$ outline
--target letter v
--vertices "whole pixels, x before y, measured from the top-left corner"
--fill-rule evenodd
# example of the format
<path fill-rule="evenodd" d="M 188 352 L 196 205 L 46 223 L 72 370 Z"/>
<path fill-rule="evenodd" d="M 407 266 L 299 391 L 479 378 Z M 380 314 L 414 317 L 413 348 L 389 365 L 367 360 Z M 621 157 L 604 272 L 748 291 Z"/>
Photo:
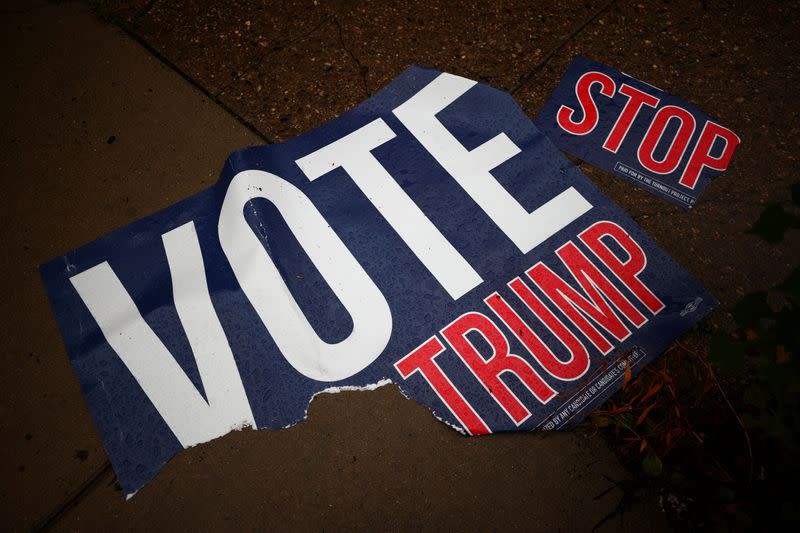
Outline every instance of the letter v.
<path fill-rule="evenodd" d="M 229 344 L 210 299 L 201 249 L 193 221 L 166 233 L 162 236 L 172 281 L 175 307 L 193 352 L 208 402 L 198 391 L 159 338 L 145 321 L 128 293 L 108 263 L 104 262 L 69 279 L 95 319 L 109 344 L 116 352 L 183 446 L 189 447 L 223 435 L 234 429 L 248 425 L 257 427 Z"/>

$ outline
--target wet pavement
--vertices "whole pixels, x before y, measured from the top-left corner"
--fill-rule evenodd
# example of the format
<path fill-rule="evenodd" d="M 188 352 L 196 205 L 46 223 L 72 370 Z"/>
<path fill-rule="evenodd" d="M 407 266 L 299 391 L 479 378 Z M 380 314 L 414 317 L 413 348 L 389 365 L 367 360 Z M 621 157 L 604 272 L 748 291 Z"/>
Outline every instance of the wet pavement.
<path fill-rule="evenodd" d="M 282 432 L 239 432 L 181 453 L 128 503 L 117 489 L 66 354 L 36 269 L 38 264 L 210 186 L 229 152 L 242 146 L 280 141 L 318 126 L 348 110 L 415 62 L 509 89 L 526 112 L 534 117 L 576 53 L 587 55 L 688 100 L 733 129 L 743 140 L 728 170 L 709 186 L 694 209 L 688 212 L 585 164 L 581 168 L 644 227 L 656 241 L 723 303 L 709 319 L 711 327 L 728 324 L 730 306 L 744 293 L 776 284 L 800 261 L 800 232 L 793 231 L 777 246 L 745 233 L 769 202 L 789 200 L 789 185 L 797 179 L 800 126 L 795 88 L 800 77 L 796 2 L 729 3 L 725 2 L 465 2 L 452 9 L 447 2 L 233 2 L 224 4 L 163 0 L 122 3 L 93 2 L 106 21 L 101 21 L 83 4 L 22 3 L 4 8 L 2 36 L 7 73 L 0 85 L 6 105 L 0 135 L 5 207 L 1 216 L 3 295 L 0 341 L 8 363 L 1 375 L 0 434 L 4 458 L 0 478 L 0 523 L 14 531 L 47 524 L 58 529 L 230 528 L 265 529 L 590 529 L 618 505 L 622 493 L 610 481 L 629 477 L 602 439 L 585 433 L 505 435 L 476 439 L 462 438 L 391 386 L 370 392 L 324 395 L 313 401 L 308 421 Z M 656 494 L 649 494 L 628 513 L 603 525 L 607 529 L 664 528 Z"/>

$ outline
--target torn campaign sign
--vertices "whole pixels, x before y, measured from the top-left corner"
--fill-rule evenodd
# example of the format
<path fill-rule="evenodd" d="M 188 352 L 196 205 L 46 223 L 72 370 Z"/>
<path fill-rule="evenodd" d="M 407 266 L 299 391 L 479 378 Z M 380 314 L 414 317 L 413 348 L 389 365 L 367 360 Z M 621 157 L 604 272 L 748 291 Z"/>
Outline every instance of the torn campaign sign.
<path fill-rule="evenodd" d="M 444 422 L 467 434 L 571 427 L 620 387 L 626 364 L 637 372 L 717 303 L 555 148 L 506 93 L 454 75 L 412 67 L 367 101 L 324 126 L 283 143 L 242 149 L 229 157 L 215 186 L 39 267 L 73 365 L 124 493 L 133 494 L 180 450 L 246 426 L 279 430 L 302 421 L 313 397 L 321 392 L 397 383 L 405 395 L 429 407 Z"/>
<path fill-rule="evenodd" d="M 719 124 L 696 107 L 655 87 L 606 66 L 577 56 L 535 120 L 535 125 L 562 150 L 684 207 L 691 208 L 711 180 L 726 169 L 740 139 L 735 133 Z"/>

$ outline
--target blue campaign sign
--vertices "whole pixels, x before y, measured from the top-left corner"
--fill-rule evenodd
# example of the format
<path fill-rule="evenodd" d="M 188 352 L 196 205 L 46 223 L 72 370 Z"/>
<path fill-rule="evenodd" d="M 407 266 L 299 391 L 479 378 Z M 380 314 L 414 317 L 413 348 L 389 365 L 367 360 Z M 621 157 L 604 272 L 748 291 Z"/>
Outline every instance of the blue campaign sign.
<path fill-rule="evenodd" d="M 627 364 L 634 373 L 716 305 L 715 300 L 646 236 L 636 224 L 592 185 L 531 122 L 508 94 L 460 77 L 413 66 L 372 98 L 325 126 L 283 143 L 242 149 L 229 157 L 215 186 L 41 266 L 41 272 L 78 378 L 122 487 L 130 495 L 151 479 L 175 452 L 245 426 L 280 429 L 303 420 L 312 396 L 323 391 L 370 387 L 391 382 L 459 431 L 470 434 L 571 427 L 619 387 Z"/>
<path fill-rule="evenodd" d="M 535 120 L 536 126 L 564 151 L 640 186 L 686 208 L 692 208 L 700 194 L 714 177 L 726 169 L 740 139 L 735 133 L 719 124 L 696 107 L 655 87 L 606 66 L 581 57 L 577 57 Z"/>

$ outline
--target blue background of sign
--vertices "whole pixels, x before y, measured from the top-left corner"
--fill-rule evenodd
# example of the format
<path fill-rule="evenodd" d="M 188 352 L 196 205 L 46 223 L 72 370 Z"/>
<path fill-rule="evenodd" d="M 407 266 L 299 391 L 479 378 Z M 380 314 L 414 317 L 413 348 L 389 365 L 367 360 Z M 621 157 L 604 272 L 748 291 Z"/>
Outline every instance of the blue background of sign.
<path fill-rule="evenodd" d="M 691 104 L 664 91 L 609 67 L 579 56 L 573 62 L 555 90 L 535 118 L 535 125 L 561 149 L 577 157 L 681 206 L 691 208 L 701 193 L 720 172 L 704 167 L 693 190 L 678 183 L 695 145 L 707 120 L 713 120 L 710 116 Z M 640 164 L 637 157 L 637 149 L 658 109 L 667 105 L 678 106 L 690 112 L 696 120 L 695 130 L 676 170 L 670 174 L 660 175 L 649 171 Z M 580 136 L 568 133 L 559 126 L 556 119 L 559 108 L 564 105 L 576 110 L 573 120 L 580 120 L 583 116 L 575 91 L 575 86 L 580 76 L 591 71 L 596 71 L 608 75 L 616 83 L 616 91 L 612 99 L 600 94 L 600 87 L 596 83 L 591 89 L 591 94 L 598 107 L 599 119 L 597 126 L 590 133 Z M 657 109 L 643 105 L 616 154 L 601 147 L 628 100 L 627 96 L 619 94 L 619 88 L 624 83 L 660 99 Z M 618 170 L 618 163 L 663 184 L 672 189 L 689 197 L 688 202 L 682 201 L 663 191 L 652 187 Z M 678 127 L 676 121 L 671 121 L 654 151 L 655 158 L 662 159 Z M 724 147 L 724 142 L 718 139 L 710 150 L 713 157 L 719 156 Z"/>
<path fill-rule="evenodd" d="M 145 318 L 201 393 L 202 386 L 190 348 L 173 304 L 172 288 L 161 234 L 194 220 L 202 250 L 211 297 L 234 354 L 258 427 L 279 429 L 303 420 L 312 395 L 331 386 L 364 386 L 388 378 L 399 384 L 404 393 L 431 408 L 438 417 L 455 426 L 461 425 L 418 373 L 403 381 L 392 365 L 462 313 L 475 310 L 490 314 L 481 300 L 497 289 L 558 355 L 560 346 L 505 287 L 507 282 L 541 260 L 567 280 L 572 279 L 553 251 L 598 220 L 611 220 L 623 227 L 642 246 L 650 261 L 641 278 L 665 304 L 667 308 L 634 333 L 604 359 L 591 347 L 592 366 L 584 381 L 563 384 L 549 377 L 550 384 L 564 393 L 543 407 L 517 382 L 508 383 L 534 414 L 518 428 L 450 349 L 436 360 L 493 431 L 530 430 L 544 424 L 559 407 L 616 358 L 638 346 L 643 355 L 635 372 L 716 305 L 714 298 L 658 248 L 624 212 L 600 192 L 532 123 L 507 93 L 478 84 L 437 116 L 468 150 L 504 131 L 523 151 L 493 171 L 493 175 L 530 212 L 571 185 L 595 207 L 528 254 L 522 254 L 503 233 L 392 114 L 392 110 L 433 80 L 439 72 L 413 66 L 366 102 L 324 126 L 281 144 L 240 149 L 229 157 L 215 186 L 44 264 L 40 269 L 76 374 L 123 489 L 130 495 L 152 478 L 181 445 L 109 344 L 68 279 L 107 260 Z M 334 383 L 317 382 L 298 373 L 281 354 L 237 282 L 220 245 L 217 230 L 220 207 L 232 177 L 247 168 L 273 172 L 305 192 L 387 298 L 393 318 L 393 332 L 384 353 L 370 366 L 348 379 Z M 293 161 L 381 117 L 398 136 L 372 152 L 405 191 L 482 277 L 485 282 L 454 302 L 341 168 L 311 183 Z M 332 343 L 349 335 L 352 320 L 303 251 L 274 207 L 263 200 L 256 201 L 258 224 L 266 229 L 265 246 L 310 322 L 323 340 Z M 583 417 L 619 387 L 619 381 L 593 397 L 581 413 Z M 538 366 L 516 339 L 508 334 L 513 351 Z M 701 297 L 697 310 L 682 317 L 681 310 Z M 636 298 L 622 289 L 641 310 Z"/>

